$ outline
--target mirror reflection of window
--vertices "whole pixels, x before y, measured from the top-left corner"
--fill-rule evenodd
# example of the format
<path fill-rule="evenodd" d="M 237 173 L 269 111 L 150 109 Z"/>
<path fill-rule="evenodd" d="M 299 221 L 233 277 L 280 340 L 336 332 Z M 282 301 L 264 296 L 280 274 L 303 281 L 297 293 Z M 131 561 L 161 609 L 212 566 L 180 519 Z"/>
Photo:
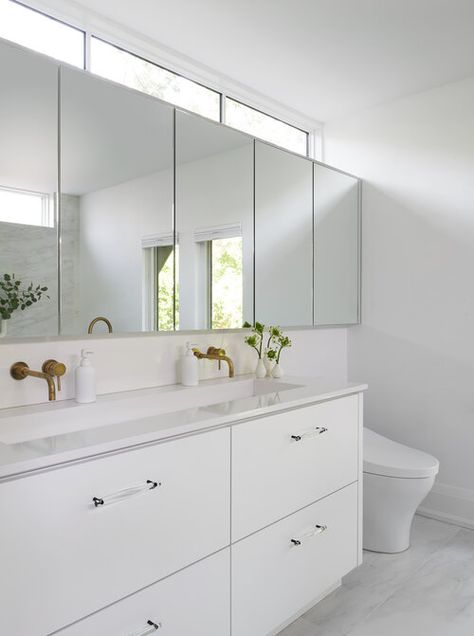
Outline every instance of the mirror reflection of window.
<path fill-rule="evenodd" d="M 174 284 L 173 267 L 174 255 L 172 246 L 159 246 L 153 248 L 154 266 L 154 295 L 156 299 L 155 310 L 155 325 L 154 327 L 156 331 L 172 331 L 174 328 L 174 302 L 173 298 L 174 292 Z"/>
<path fill-rule="evenodd" d="M 11 223 L 44 227 L 54 227 L 54 196 L 44 193 L 33 192 L 4 187 L 0 185 L 0 222 L 4 222 Z"/>
<path fill-rule="evenodd" d="M 243 251 L 242 236 L 223 239 L 216 239 L 209 242 L 210 298 L 210 329 L 224 329 L 241 328 L 243 324 Z"/>

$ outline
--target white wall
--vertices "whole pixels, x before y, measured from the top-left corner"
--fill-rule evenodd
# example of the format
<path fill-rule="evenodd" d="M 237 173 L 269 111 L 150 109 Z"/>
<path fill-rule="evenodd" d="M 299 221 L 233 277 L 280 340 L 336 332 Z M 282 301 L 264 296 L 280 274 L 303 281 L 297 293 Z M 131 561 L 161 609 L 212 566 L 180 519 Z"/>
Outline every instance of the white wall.
<path fill-rule="evenodd" d="M 474 524 L 474 200 L 474 77 L 397 101 L 327 125 L 325 161 L 365 178 L 363 193 L 363 278 L 362 325 L 348 330 L 349 378 L 369 382 L 366 404 L 366 422 L 368 426 L 399 441 L 424 449 L 438 457 L 441 464 L 439 483 L 424 504 L 424 508 L 468 524 Z"/>
<path fill-rule="evenodd" d="M 93 361 L 97 374 L 97 388 L 99 394 L 175 383 L 178 379 L 176 362 L 184 350 L 185 341 L 191 340 L 204 350 L 210 345 L 224 347 L 235 363 L 236 374 L 253 372 L 256 364 L 255 353 L 243 342 L 244 332 L 209 334 L 199 333 L 174 335 L 166 334 L 151 334 L 127 337 L 113 336 L 94 336 L 83 339 L 66 340 L 56 339 L 51 341 L 35 342 L 20 341 L 0 344 L 0 408 L 37 403 L 47 401 L 47 387 L 44 381 L 31 378 L 21 381 L 14 381 L 9 374 L 10 365 L 19 360 L 25 361 L 34 369 L 40 369 L 44 360 L 54 358 L 65 363 L 69 369 L 63 380 L 63 388 L 57 399 L 68 399 L 74 396 L 74 369 L 78 362 L 81 348 L 86 348 L 95 352 Z M 322 377 L 344 382 L 347 376 L 346 351 L 346 329 L 293 330 L 289 333 L 294 345 L 282 354 L 282 364 L 287 374 L 311 377 Z M 200 362 L 201 379 L 227 375 L 226 364 L 219 373 L 216 362 L 204 360 Z"/>

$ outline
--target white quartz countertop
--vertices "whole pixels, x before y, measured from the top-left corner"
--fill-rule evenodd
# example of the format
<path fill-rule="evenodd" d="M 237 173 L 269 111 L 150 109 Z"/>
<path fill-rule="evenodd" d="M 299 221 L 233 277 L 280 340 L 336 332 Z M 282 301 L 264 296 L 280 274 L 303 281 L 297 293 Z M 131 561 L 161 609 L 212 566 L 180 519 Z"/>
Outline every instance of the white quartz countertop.
<path fill-rule="evenodd" d="M 99 396 L 96 403 L 81 405 L 72 400 L 0 410 L 0 480 L 25 473 L 132 447 L 230 425 L 276 412 L 365 391 L 368 385 L 330 380 L 287 377 L 281 380 L 256 380 L 251 376 L 239 376 L 233 379 L 223 378 L 201 382 L 199 386 L 190 388 L 180 385 L 166 386 Z"/>

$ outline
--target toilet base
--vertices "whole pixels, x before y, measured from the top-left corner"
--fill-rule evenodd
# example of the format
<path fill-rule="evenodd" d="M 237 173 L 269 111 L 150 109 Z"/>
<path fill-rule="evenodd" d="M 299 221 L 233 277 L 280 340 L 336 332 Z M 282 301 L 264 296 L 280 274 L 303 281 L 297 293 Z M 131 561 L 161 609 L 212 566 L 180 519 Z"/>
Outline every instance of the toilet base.
<path fill-rule="evenodd" d="M 413 519 L 417 508 L 432 488 L 435 477 L 419 478 L 396 478 L 364 473 L 364 495 L 363 546 L 365 550 L 384 553 L 397 553 L 405 551 L 410 547 L 410 535 Z"/>

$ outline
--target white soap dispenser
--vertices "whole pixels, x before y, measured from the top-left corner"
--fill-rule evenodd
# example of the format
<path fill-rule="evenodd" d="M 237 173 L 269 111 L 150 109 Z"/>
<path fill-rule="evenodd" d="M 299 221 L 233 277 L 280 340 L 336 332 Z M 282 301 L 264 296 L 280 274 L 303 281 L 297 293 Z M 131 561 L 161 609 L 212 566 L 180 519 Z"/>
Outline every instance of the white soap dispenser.
<path fill-rule="evenodd" d="M 90 403 L 96 401 L 96 383 L 95 370 L 88 357 L 90 355 L 94 353 L 85 349 L 82 349 L 80 363 L 75 372 L 75 400 L 79 403 Z"/>
<path fill-rule="evenodd" d="M 197 357 L 195 356 L 192 348 L 194 345 L 187 341 L 185 355 L 181 359 L 181 383 L 185 386 L 197 386 L 199 382 L 199 366 Z"/>

